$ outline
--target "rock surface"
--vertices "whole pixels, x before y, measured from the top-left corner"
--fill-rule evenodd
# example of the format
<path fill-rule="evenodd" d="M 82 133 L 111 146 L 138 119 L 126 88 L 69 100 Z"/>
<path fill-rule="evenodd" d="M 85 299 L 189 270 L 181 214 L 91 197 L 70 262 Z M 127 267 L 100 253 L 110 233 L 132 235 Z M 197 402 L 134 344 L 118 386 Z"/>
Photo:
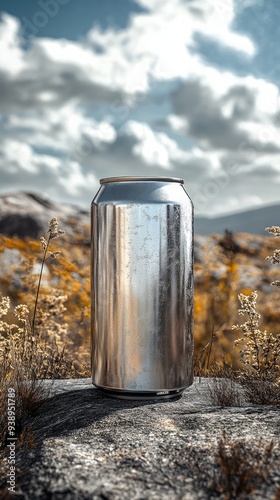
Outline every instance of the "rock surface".
<path fill-rule="evenodd" d="M 40 236 L 45 235 L 49 220 L 56 216 L 60 223 L 66 227 L 69 235 L 73 231 L 72 226 L 73 222 L 77 224 L 89 224 L 89 213 L 79 209 L 80 208 L 70 205 L 56 203 L 42 196 L 32 193 L 21 192 L 12 194 L 0 196 L 0 233 L 10 236 L 17 236 L 21 238 L 27 237 L 36 239 Z"/>
<path fill-rule="evenodd" d="M 246 441 L 250 455 L 250 449 L 258 444 L 259 437 L 267 444 L 272 438 L 276 442 L 268 483 L 259 485 L 254 494 L 238 498 L 276 499 L 275 492 L 280 483 L 279 454 L 279 406 L 248 406 L 224 408 L 213 406 L 209 394 L 209 379 L 196 379 L 192 387 L 184 391 L 183 396 L 177 400 L 163 401 L 128 401 L 107 398 L 92 386 L 90 379 L 44 381 L 45 386 L 50 388 L 51 396 L 33 420 L 32 429 L 35 439 L 35 447 L 19 453 L 23 474 L 17 498 L 34 499 L 130 499 L 155 499 L 159 500 L 225 498 L 212 488 L 210 479 L 218 467 L 213 465 L 213 452 L 224 430 L 230 439 L 241 439 Z"/>

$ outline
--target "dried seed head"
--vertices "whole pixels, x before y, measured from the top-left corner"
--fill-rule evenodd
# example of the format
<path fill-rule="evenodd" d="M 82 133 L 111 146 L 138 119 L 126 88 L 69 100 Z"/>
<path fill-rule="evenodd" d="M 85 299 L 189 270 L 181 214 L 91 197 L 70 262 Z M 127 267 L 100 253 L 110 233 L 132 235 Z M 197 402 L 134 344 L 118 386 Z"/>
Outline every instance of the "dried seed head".
<path fill-rule="evenodd" d="M 0 302 L 0 319 L 3 316 L 7 315 L 8 312 L 10 307 L 10 299 L 7 295 L 6 297 L 1 297 Z"/>
<path fill-rule="evenodd" d="M 273 253 L 273 255 L 271 256 L 266 257 L 266 260 L 270 261 L 273 264 L 279 264 L 280 262 L 280 249 L 276 249 Z"/>
<path fill-rule="evenodd" d="M 23 304 L 17 305 L 14 310 L 14 314 L 21 322 L 26 323 L 28 320 L 29 311 L 26 305 Z"/>
<path fill-rule="evenodd" d="M 47 246 L 47 242 L 45 238 L 43 236 L 42 238 L 41 236 L 40 241 L 42 245 L 43 250 L 46 250 Z"/>
<path fill-rule="evenodd" d="M 266 227 L 265 230 L 269 232 L 269 233 L 274 235 L 276 237 L 280 237 L 280 227 L 278 226 L 272 226 L 270 227 Z"/>
<path fill-rule="evenodd" d="M 276 287 L 280 288 L 280 281 L 278 280 L 271 282 L 272 287 L 273 286 L 277 286 Z"/>
<path fill-rule="evenodd" d="M 49 252 L 51 251 L 47 252 L 51 255 L 48 256 L 54 259 L 56 259 L 57 256 L 61 254 L 61 251 Z"/>
<path fill-rule="evenodd" d="M 63 230 L 58 229 L 58 223 L 57 218 L 52 218 L 49 222 L 49 228 L 47 232 L 50 234 L 49 238 L 51 239 L 56 238 L 63 234 L 65 234 L 65 231 Z"/>
<path fill-rule="evenodd" d="M 256 312 L 257 299 L 258 295 L 257 292 L 253 292 L 248 296 L 241 294 L 239 296 L 241 307 L 238 312 L 243 316 L 247 314 L 249 319 L 241 325 L 235 325 L 231 328 L 234 330 L 241 330 L 243 333 L 242 337 L 235 341 L 235 346 L 242 346 L 242 349 L 239 350 L 241 358 L 241 362 L 245 365 L 250 365 L 259 375 L 263 375 L 274 370 L 279 372 L 280 342 L 280 337 L 271 333 L 266 330 L 260 330 L 259 323 L 260 314 Z M 280 286 L 280 282 L 278 280 L 277 285 L 275 286 Z"/>

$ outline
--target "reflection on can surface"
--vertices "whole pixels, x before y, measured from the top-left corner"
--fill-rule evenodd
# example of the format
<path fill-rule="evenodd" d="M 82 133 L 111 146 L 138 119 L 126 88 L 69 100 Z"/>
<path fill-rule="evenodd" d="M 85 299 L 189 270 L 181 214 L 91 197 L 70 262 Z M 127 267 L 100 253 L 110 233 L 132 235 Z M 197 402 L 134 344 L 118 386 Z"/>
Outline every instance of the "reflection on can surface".
<path fill-rule="evenodd" d="M 156 397 L 173 397 L 193 382 L 193 207 L 180 179 L 166 178 L 129 178 L 101 179 L 101 186 L 92 203 L 91 221 L 92 225 L 92 354 L 92 381 L 94 385 L 110 392 L 115 397 L 145 398 L 152 395 Z"/>

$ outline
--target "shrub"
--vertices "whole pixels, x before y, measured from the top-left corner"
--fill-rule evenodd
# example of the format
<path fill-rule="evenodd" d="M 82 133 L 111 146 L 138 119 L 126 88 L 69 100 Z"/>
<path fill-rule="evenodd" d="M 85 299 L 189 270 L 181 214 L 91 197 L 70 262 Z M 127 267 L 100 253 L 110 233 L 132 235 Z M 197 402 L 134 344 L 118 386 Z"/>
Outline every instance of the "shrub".
<path fill-rule="evenodd" d="M 217 447 L 213 452 L 214 463 L 213 476 L 211 483 L 211 491 L 223 496 L 224 499 L 247 498 L 251 494 L 259 487 L 269 482 L 269 475 L 274 459 L 273 454 L 274 442 L 265 443 L 261 440 L 254 445 L 249 447 L 244 440 L 230 440 L 224 432 L 222 437 L 219 441 Z"/>
<path fill-rule="evenodd" d="M 280 336 L 277 334 L 270 333 L 265 330 L 261 330 L 259 324 L 260 314 L 256 311 L 257 299 L 258 295 L 256 291 L 247 296 L 242 294 L 239 295 L 241 306 L 238 313 L 243 316 L 248 315 L 248 320 L 240 325 L 234 325 L 231 329 L 243 331 L 243 336 L 235 341 L 236 346 L 242 345 L 242 349 L 239 350 L 242 362 L 249 370 L 252 375 L 259 379 L 266 380 L 276 380 L 279 376 L 280 342 Z"/>
<path fill-rule="evenodd" d="M 208 447 L 204 449 L 193 447 L 188 448 L 186 455 L 177 460 L 175 464 L 181 471 L 184 470 L 186 475 L 193 479 L 194 488 L 199 491 L 199 498 L 223 498 L 224 500 L 241 499 L 245 500 L 251 498 L 253 494 L 258 494 L 257 498 L 271 498 L 271 490 L 275 487 L 274 474 L 278 471 L 280 464 L 278 451 L 273 440 L 268 442 L 262 439 L 260 439 L 254 443 L 247 443 L 245 439 L 230 439 L 227 434 L 223 432 L 217 443 L 209 440 Z M 279 489 L 276 484 L 275 496 Z"/>
<path fill-rule="evenodd" d="M 61 337 L 66 327 L 62 314 L 65 312 L 64 303 L 66 297 L 56 292 L 52 295 L 44 295 L 39 299 L 43 267 L 47 259 L 47 253 L 50 240 L 64 233 L 58 227 L 57 219 L 52 219 L 49 224 L 49 237 L 47 242 L 43 237 L 42 244 L 44 252 L 35 299 L 35 303 L 31 322 L 28 307 L 24 304 L 17 305 L 11 314 L 11 301 L 8 296 L 0 297 L 0 351 L 1 355 L 0 376 L 1 389 L 0 404 L 0 447 L 5 447 L 7 435 L 7 396 L 9 387 L 14 389 L 16 394 L 16 430 L 19 439 L 24 427 L 24 422 L 44 400 L 48 394 L 38 379 L 63 377 L 77 374 L 72 366 L 72 362 L 65 354 L 62 342 L 58 343 L 56 339 Z M 50 257 L 55 258 L 60 252 L 50 252 Z"/>

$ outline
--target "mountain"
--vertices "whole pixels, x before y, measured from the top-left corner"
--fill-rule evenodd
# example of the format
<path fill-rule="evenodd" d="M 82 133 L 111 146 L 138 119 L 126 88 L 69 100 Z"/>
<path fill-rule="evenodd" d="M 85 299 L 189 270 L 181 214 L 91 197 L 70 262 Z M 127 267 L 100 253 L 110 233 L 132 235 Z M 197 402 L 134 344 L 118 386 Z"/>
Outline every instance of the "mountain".
<path fill-rule="evenodd" d="M 57 217 L 61 226 L 70 234 L 75 233 L 83 226 L 89 225 L 90 219 L 89 210 L 82 210 L 76 206 L 68 204 L 61 204 L 53 201 L 45 197 L 34 193 L 20 192 L 16 193 L 0 195 L 0 233 L 10 236 L 37 238 L 46 232 L 48 226 L 48 222 L 52 217 Z M 280 225 L 280 204 L 241 212 L 220 217 L 195 217 L 195 233 L 198 235 L 209 235 L 214 233 L 223 234 L 226 228 L 235 233 L 249 233 L 263 235 L 268 235 L 264 227 L 275 225 Z"/>
<path fill-rule="evenodd" d="M 27 237 L 36 239 L 40 236 L 45 235 L 48 227 L 48 222 L 55 216 L 58 220 L 61 228 L 66 229 L 68 234 L 78 233 L 89 222 L 89 213 L 73 205 L 67 204 L 60 204 L 40 195 L 33 193 L 19 192 L 0 196 L 0 233 L 10 236 L 17 236 L 21 238 Z"/>
<path fill-rule="evenodd" d="M 280 204 L 278 204 L 240 212 L 229 215 L 212 218 L 204 217 L 195 217 L 195 230 L 196 234 L 209 235 L 214 233 L 223 234 L 226 229 L 230 230 L 235 233 L 240 233 L 240 232 L 263 235 L 268 234 L 265 230 L 265 227 L 272 226 L 280 226 Z"/>

